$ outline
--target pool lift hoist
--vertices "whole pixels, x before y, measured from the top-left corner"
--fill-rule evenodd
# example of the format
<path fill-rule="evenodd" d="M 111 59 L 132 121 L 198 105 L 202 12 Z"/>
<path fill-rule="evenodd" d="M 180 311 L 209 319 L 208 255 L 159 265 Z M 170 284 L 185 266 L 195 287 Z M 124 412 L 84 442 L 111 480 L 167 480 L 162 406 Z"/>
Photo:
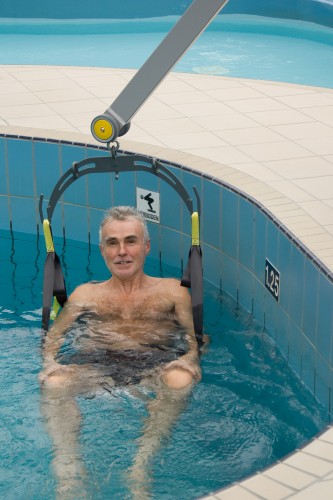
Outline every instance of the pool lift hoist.
<path fill-rule="evenodd" d="M 47 252 L 44 270 L 42 328 L 47 331 L 50 319 L 54 319 L 60 308 L 67 300 L 66 288 L 59 258 L 55 251 L 52 235 L 51 222 L 54 209 L 60 197 L 69 186 L 79 178 L 90 173 L 115 172 L 116 176 L 121 172 L 137 170 L 151 173 L 165 181 L 180 195 L 191 214 L 192 226 L 192 241 L 187 265 L 180 284 L 191 289 L 192 308 L 195 333 L 199 348 L 203 342 L 203 290 L 202 255 L 199 232 L 200 200 L 197 190 L 193 187 L 197 203 L 197 211 L 193 211 L 193 203 L 188 193 L 177 177 L 156 159 L 134 154 L 117 154 L 119 147 L 118 138 L 128 132 L 132 118 L 206 27 L 226 4 L 228 0 L 194 0 L 176 24 L 107 110 L 92 121 L 91 130 L 93 137 L 98 141 L 106 144 L 111 153 L 108 157 L 89 158 L 76 163 L 61 177 L 52 191 L 47 208 L 47 219 L 43 214 L 43 195 L 40 196 L 39 207 L 40 216 L 43 227 Z"/>

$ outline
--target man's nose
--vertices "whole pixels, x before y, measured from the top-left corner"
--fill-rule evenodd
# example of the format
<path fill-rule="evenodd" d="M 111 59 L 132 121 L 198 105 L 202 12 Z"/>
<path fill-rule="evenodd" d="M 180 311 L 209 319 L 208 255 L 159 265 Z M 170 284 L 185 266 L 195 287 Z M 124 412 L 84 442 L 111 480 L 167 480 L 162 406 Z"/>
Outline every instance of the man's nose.
<path fill-rule="evenodd" d="M 118 251 L 120 255 L 122 255 L 126 254 L 126 248 L 124 243 L 119 243 L 119 249 Z"/>

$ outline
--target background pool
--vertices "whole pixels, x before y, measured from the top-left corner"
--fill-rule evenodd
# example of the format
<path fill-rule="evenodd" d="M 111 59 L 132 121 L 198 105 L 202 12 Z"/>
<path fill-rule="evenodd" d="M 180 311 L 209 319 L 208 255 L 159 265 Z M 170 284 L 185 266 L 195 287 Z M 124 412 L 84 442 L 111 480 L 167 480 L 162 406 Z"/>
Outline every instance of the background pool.
<path fill-rule="evenodd" d="M 250 314 L 237 307 L 235 302 L 206 283 L 205 288 L 205 324 L 213 342 L 202 358 L 203 380 L 194 390 L 187 408 L 175 427 L 170 440 L 152 463 L 153 499 L 191 499 L 227 485 L 259 470 L 303 444 L 327 424 L 327 414 L 292 373 L 273 342 L 251 318 Z M 2 345 L 0 372 L 0 439 L 2 443 L 0 497 L 9 500 L 31 498 L 38 500 L 54 498 L 55 481 L 49 467 L 54 453 L 40 417 L 38 375 L 40 368 L 40 335 L 42 281 L 45 252 L 42 237 L 38 241 L 30 235 L 1 231 L 0 236 L 0 333 Z M 80 399 L 80 407 L 83 413 L 82 442 L 85 463 L 91 476 L 91 493 L 95 500 L 107 498 L 123 499 L 129 497 L 123 472 L 130 466 L 136 447 L 135 440 L 140 434 L 145 411 L 142 401 L 129 396 L 127 392 L 119 390 L 112 395 L 105 394 L 93 399 Z M 93 279 L 106 279 L 105 268 L 97 247 L 76 242 L 57 240 L 56 245 L 61 258 L 69 291 L 79 283 Z M 150 260 L 147 266 L 147 273 L 178 276 L 179 269 L 161 266 L 158 261 Z"/>
<path fill-rule="evenodd" d="M 200 37 L 175 67 L 176 71 L 298 83 L 317 86 L 331 87 L 333 79 L 333 29 L 307 22 L 245 15 L 220 15 Z M 139 68 L 176 22 L 177 16 L 151 19 L 129 20 L 71 20 L 1 19 L 0 24 L 0 64 L 17 64 L 89 66 L 131 68 Z"/>

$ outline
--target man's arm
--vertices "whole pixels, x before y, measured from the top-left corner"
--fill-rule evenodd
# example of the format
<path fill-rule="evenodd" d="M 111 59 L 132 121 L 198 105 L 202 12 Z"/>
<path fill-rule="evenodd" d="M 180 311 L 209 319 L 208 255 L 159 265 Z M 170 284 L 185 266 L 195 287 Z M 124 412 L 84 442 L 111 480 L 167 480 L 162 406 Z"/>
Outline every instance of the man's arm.
<path fill-rule="evenodd" d="M 201 380 L 201 370 L 199 364 L 198 347 L 195 335 L 192 311 L 191 298 L 187 288 L 180 286 L 180 282 L 176 280 L 171 280 L 173 281 L 171 289 L 172 296 L 175 304 L 175 313 L 178 323 L 184 328 L 189 350 L 185 355 L 167 365 L 167 369 L 172 367 L 174 368 L 178 367 L 186 369 L 190 372 L 196 381 Z"/>
<path fill-rule="evenodd" d="M 56 362 L 55 358 L 64 341 L 66 331 L 84 309 L 83 296 L 84 298 L 84 290 L 85 286 L 83 285 L 75 290 L 70 296 L 64 307 L 55 320 L 53 324 L 46 334 L 44 341 L 42 353 L 43 359 L 43 371 L 40 378 L 42 382 L 52 372 L 62 367 L 63 366 Z"/>

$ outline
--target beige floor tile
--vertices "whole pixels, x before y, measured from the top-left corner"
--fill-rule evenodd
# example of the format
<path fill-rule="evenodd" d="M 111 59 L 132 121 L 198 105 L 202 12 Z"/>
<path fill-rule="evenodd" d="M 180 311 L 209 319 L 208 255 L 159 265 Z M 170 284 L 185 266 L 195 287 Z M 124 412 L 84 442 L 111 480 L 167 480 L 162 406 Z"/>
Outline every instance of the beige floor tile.
<path fill-rule="evenodd" d="M 48 103 L 62 102 L 75 101 L 85 99 L 90 99 L 94 98 L 94 95 L 88 91 L 82 88 L 78 87 L 67 89 L 59 89 L 42 91 L 36 92 L 36 96 L 37 95 L 41 101 Z"/>
<path fill-rule="evenodd" d="M 323 138 L 311 139 L 303 139 L 295 141 L 301 146 L 314 153 L 318 155 L 328 155 L 333 154 L 333 137 L 321 137 Z"/>
<path fill-rule="evenodd" d="M 213 98 L 208 95 L 198 91 L 190 89 L 190 91 L 182 92 L 165 93 L 161 93 L 155 96 L 158 100 L 166 104 L 171 105 L 186 104 L 190 103 L 194 104 L 199 103 L 213 102 Z"/>
<path fill-rule="evenodd" d="M 36 68 L 30 67 L 23 70 L 22 68 L 13 68 L 10 72 L 13 77 L 17 80 L 26 82 L 30 80 L 44 80 L 48 79 L 51 80 L 59 78 L 61 74 L 57 69 L 38 67 Z"/>
<path fill-rule="evenodd" d="M 90 86 L 86 88 L 88 88 L 90 93 L 94 96 L 102 99 L 105 100 L 111 104 L 118 96 L 122 91 L 124 88 L 124 84 L 111 84 L 113 85 L 95 86 Z"/>
<path fill-rule="evenodd" d="M 257 112 L 283 110 L 287 109 L 286 106 L 275 99 L 272 99 L 268 97 L 264 97 L 260 98 L 245 99 L 241 100 L 242 99 L 232 101 L 228 101 L 228 106 L 240 112 L 246 113 Z"/>
<path fill-rule="evenodd" d="M 260 82 L 256 82 L 251 86 L 269 97 L 287 96 L 300 95 L 300 90 L 299 86 L 287 85 L 289 86 L 283 86 L 279 84 L 273 84 Z M 302 89 L 302 94 L 310 94 L 314 92 L 314 91 L 304 86 Z"/>
<path fill-rule="evenodd" d="M 282 103 L 293 108 L 301 109 L 304 108 L 323 106 L 328 106 L 332 105 L 332 100 L 328 97 L 318 92 L 315 92 L 311 94 L 305 94 L 289 96 L 277 96 L 276 99 Z"/>
<path fill-rule="evenodd" d="M 327 206 L 328 204 L 328 206 L 333 208 L 333 199 L 329 200 L 324 200 L 326 204 Z"/>
<path fill-rule="evenodd" d="M 281 141 L 279 142 L 268 143 L 260 144 L 248 145 L 244 145 L 238 146 L 240 150 L 252 158 L 257 161 L 264 162 L 275 160 L 279 160 L 304 157 L 311 156 L 311 153 L 305 149 L 291 141 Z"/>
<path fill-rule="evenodd" d="M 311 117 L 301 112 L 295 110 L 285 109 L 278 109 L 280 110 L 260 111 L 247 112 L 247 116 L 257 122 L 265 126 L 288 124 L 303 123 L 313 121 Z"/>
<path fill-rule="evenodd" d="M 206 148 L 214 148 L 226 146 L 226 143 L 220 139 L 215 135 L 206 131 L 200 131 L 198 132 L 187 133 L 177 134 L 167 134 L 159 133 L 158 138 L 167 146 L 174 149 L 186 150 L 187 151 L 191 148 L 195 148 L 201 143 L 205 144 Z"/>
<path fill-rule="evenodd" d="M 103 102 L 95 98 L 88 99 L 83 99 L 85 100 L 80 99 L 72 101 L 54 102 L 48 104 L 51 109 L 56 113 L 62 115 L 73 113 L 79 113 L 83 111 L 87 112 L 92 111 L 96 111 L 96 114 L 100 114 L 105 110 L 105 106 Z"/>
<path fill-rule="evenodd" d="M 11 119 L 9 120 L 10 124 L 17 126 L 21 126 L 38 129 L 46 129 L 58 130 L 67 131 L 74 131 L 77 129 L 73 125 L 68 122 L 62 117 L 55 115 L 53 116 L 47 115 L 36 117 L 30 116 L 23 118 Z"/>
<path fill-rule="evenodd" d="M 187 134 L 193 132 L 203 132 L 208 133 L 199 124 L 188 118 L 176 118 L 171 121 L 163 119 L 153 120 L 146 120 L 140 124 L 140 128 L 153 135 L 164 134 L 173 134 L 177 133 L 183 135 L 184 133 Z"/>
<path fill-rule="evenodd" d="M 219 102 L 210 102 L 200 103 L 193 105 L 193 103 L 181 104 L 176 104 L 172 107 L 178 112 L 187 117 L 215 116 L 217 115 L 222 117 L 226 114 L 234 111 L 224 104 Z"/>
<path fill-rule="evenodd" d="M 333 170 L 332 175 L 328 176 L 324 176 L 302 179 L 297 179 L 293 181 L 296 186 L 305 191 L 315 198 L 323 200 L 328 199 L 328 200 L 332 197 L 333 193 Z"/>
<path fill-rule="evenodd" d="M 0 107 L 19 106 L 34 104 L 41 104 L 42 102 L 37 95 L 34 95 L 28 92 L 22 92 L 20 93 L 16 93 L 6 94 L 4 93 L 0 94 Z"/>
<path fill-rule="evenodd" d="M 34 80 L 24 81 L 24 85 L 28 90 L 32 92 L 45 91 L 56 90 L 77 88 L 78 86 L 75 82 L 70 79 L 63 76 L 64 75 L 59 75 L 57 78 L 49 79 Z"/>
<path fill-rule="evenodd" d="M 167 77 L 160 85 L 157 89 L 155 95 L 159 98 L 163 94 L 169 94 L 182 93 L 184 94 L 190 92 L 196 91 L 195 87 L 194 87 L 189 83 L 182 81 L 178 79 Z M 199 93 L 202 94 L 202 92 Z"/>
<path fill-rule="evenodd" d="M 243 86 L 242 81 L 235 79 L 229 79 L 222 77 L 217 78 L 213 77 L 198 75 L 179 75 L 180 78 L 184 78 L 184 80 L 188 82 L 192 87 L 197 89 L 203 91 L 214 89 L 229 88 L 234 88 L 237 86 Z"/>
<path fill-rule="evenodd" d="M 220 115 L 205 115 L 198 117 L 193 117 L 193 120 L 201 125 L 205 128 L 210 131 L 219 131 L 231 129 L 241 129 L 253 127 L 257 128 L 261 125 L 257 122 L 240 113 L 231 111 L 229 111 Z"/>
<path fill-rule="evenodd" d="M 231 166 L 234 163 L 247 163 L 251 162 L 251 158 L 238 150 L 238 149 L 231 147 L 203 148 L 198 148 L 192 147 L 192 148 L 185 150 L 189 153 L 207 158 L 222 164 L 226 164 Z"/>
<path fill-rule="evenodd" d="M 265 165 L 275 172 L 279 174 L 286 179 L 313 178 L 315 174 L 316 177 L 330 175 L 333 171 L 333 163 L 331 163 L 325 159 L 313 156 L 299 158 L 287 159 L 275 161 L 264 162 Z"/>
<path fill-rule="evenodd" d="M 252 88 L 244 86 L 239 87 L 226 88 L 207 90 L 206 94 L 210 96 L 216 100 L 225 101 L 235 100 L 242 99 L 240 100 L 249 99 L 255 99 L 262 98 L 262 94 L 258 91 Z"/>
<path fill-rule="evenodd" d="M 268 185 L 287 196 L 292 200 L 297 202 L 304 201 L 309 201 L 313 200 L 313 196 L 306 192 L 306 190 L 302 189 L 293 183 L 289 181 L 285 180 L 276 180 L 272 181 L 267 181 Z"/>
<path fill-rule="evenodd" d="M 3 93 L 7 96 L 13 94 L 26 92 L 27 89 L 25 87 L 22 83 L 15 81 L 7 81 L 7 79 L 3 82 L 1 78 L 0 83 L 0 97 Z"/>
<path fill-rule="evenodd" d="M 220 130 L 215 133 L 224 140 L 232 145 L 255 144 L 263 144 L 269 142 L 275 142 L 283 140 L 283 137 L 279 134 L 265 127 L 257 126 L 259 127 L 255 127 L 240 129 L 224 130 Z"/>
<path fill-rule="evenodd" d="M 258 162 L 252 162 L 250 163 L 243 163 L 239 164 L 235 163 L 233 164 L 233 168 L 244 172 L 264 182 L 269 181 L 273 181 L 281 179 L 280 175 Z"/>
<path fill-rule="evenodd" d="M 322 202 L 320 201 L 310 201 L 308 202 L 300 202 L 300 206 L 307 212 L 318 222 L 323 225 L 331 225 L 333 218 L 333 210 Z"/>
<path fill-rule="evenodd" d="M 0 116 L 4 119 L 10 123 L 10 119 L 25 118 L 29 117 L 46 116 L 52 116 L 52 109 L 50 109 L 48 105 L 44 104 L 26 104 L 21 106 L 7 106 L 9 107 L 4 106 L 0 107 Z"/>
<path fill-rule="evenodd" d="M 321 123 L 315 122 L 296 124 L 282 125 L 272 126 L 271 129 L 277 133 L 291 140 L 308 139 L 318 138 L 329 137 L 333 140 L 333 129 L 327 125 Z"/>
<path fill-rule="evenodd" d="M 146 120 L 157 120 L 161 119 L 168 120 L 172 120 L 178 118 L 183 118 L 184 116 L 183 114 L 178 112 L 172 107 L 165 104 L 161 102 L 157 99 L 152 96 L 138 112 L 135 116 L 135 120 L 139 125 Z"/>
<path fill-rule="evenodd" d="M 91 110 L 90 112 L 74 113 L 63 114 L 63 118 L 74 127 L 78 128 L 87 127 L 90 134 L 90 125 L 93 119 L 94 119 L 98 112 L 97 110 Z"/>
<path fill-rule="evenodd" d="M 326 105 L 328 106 L 323 106 L 307 108 L 301 108 L 300 110 L 303 114 L 315 119 L 322 123 L 326 124 L 332 127 L 333 127 L 333 105 Z"/>

